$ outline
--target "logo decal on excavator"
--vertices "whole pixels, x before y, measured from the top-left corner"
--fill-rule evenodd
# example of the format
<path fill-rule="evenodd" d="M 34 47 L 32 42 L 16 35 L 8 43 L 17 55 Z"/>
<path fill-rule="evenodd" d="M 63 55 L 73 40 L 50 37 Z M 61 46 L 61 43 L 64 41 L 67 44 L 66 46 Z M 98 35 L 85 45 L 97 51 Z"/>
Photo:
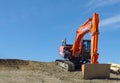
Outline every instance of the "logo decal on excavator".
<path fill-rule="evenodd" d="M 86 27 L 84 28 L 83 28 L 82 32 L 88 31 L 86 30 L 89 28 Z"/>

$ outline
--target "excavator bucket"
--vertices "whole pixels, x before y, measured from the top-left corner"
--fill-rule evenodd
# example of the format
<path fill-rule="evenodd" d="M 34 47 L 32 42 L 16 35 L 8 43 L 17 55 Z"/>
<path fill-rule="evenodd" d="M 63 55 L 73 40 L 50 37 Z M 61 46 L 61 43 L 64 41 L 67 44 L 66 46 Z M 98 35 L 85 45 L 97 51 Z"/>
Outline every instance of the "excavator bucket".
<path fill-rule="evenodd" d="M 106 79 L 110 77 L 110 64 L 83 64 L 82 67 L 82 78 L 85 79 Z"/>

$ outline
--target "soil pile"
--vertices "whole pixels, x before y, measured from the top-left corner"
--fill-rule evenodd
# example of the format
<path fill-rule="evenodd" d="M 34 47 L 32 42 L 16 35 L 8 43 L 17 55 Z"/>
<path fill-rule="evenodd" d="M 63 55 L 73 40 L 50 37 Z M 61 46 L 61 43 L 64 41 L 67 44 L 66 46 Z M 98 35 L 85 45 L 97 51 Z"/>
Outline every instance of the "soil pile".
<path fill-rule="evenodd" d="M 82 79 L 81 72 L 81 71 L 68 72 L 61 69 L 55 66 L 54 62 L 44 62 L 28 61 L 13 59 L 11 59 L 3 60 L 1 58 L 0 62 L 0 83 L 120 83 L 120 75 L 116 75 L 111 73 L 110 75 L 110 79 L 94 79 L 86 80 Z"/>

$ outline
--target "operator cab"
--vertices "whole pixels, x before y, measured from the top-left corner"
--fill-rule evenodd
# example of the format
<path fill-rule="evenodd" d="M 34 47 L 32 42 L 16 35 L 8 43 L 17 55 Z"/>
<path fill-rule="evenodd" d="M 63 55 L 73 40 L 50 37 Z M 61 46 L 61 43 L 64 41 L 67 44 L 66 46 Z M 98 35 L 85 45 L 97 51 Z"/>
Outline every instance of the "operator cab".
<path fill-rule="evenodd" d="M 83 40 L 82 46 L 83 44 L 82 49 L 81 59 L 86 61 L 90 59 L 91 46 L 91 40 Z"/>

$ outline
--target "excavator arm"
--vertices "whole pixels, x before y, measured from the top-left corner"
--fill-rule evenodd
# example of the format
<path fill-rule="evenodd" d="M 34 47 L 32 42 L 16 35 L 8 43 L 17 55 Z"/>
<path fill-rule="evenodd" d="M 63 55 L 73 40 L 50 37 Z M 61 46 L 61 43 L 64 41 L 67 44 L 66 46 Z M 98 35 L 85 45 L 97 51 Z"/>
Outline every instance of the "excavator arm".
<path fill-rule="evenodd" d="M 75 40 L 71 49 L 72 55 L 72 57 L 75 57 L 75 53 L 78 53 L 79 57 L 80 56 L 82 49 L 82 42 L 84 35 L 88 33 L 89 31 L 91 35 L 91 63 L 94 64 L 98 63 L 97 59 L 98 61 L 98 55 L 97 51 L 98 47 L 98 28 L 99 18 L 97 13 L 94 13 L 92 17 L 92 18 L 87 19 L 84 24 L 81 25 L 76 32 L 76 35 Z"/>

